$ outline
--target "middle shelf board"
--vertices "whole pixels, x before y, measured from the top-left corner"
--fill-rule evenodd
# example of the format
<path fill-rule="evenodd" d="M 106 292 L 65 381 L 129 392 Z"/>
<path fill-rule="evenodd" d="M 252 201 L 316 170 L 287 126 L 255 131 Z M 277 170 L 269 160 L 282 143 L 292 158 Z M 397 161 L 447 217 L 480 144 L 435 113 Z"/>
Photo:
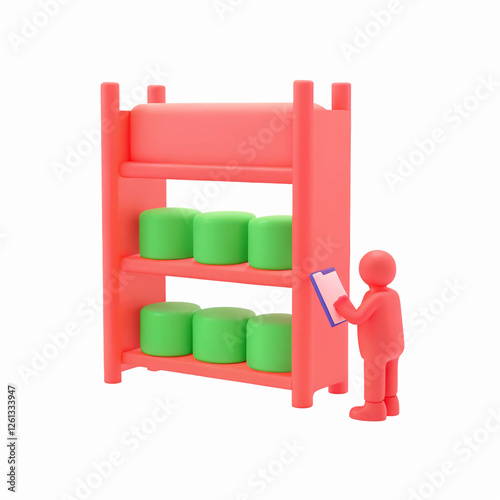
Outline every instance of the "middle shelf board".
<path fill-rule="evenodd" d="M 191 355 L 176 357 L 160 357 L 145 355 L 139 348 L 129 351 L 125 351 L 122 356 L 122 364 L 128 368 L 139 367 L 143 367 L 153 370 L 161 370 L 195 375 L 254 384 L 278 388 L 291 389 L 292 385 L 291 380 L 291 373 L 275 373 L 252 370 L 245 362 L 232 364 L 215 364 L 202 362 L 197 360 Z"/>
<path fill-rule="evenodd" d="M 196 180 L 205 181 L 215 181 L 269 183 L 288 184 L 292 184 L 292 166 L 256 166 L 240 165 L 236 166 L 226 165 L 198 165 L 176 164 L 147 163 L 139 162 L 125 162 L 121 164 L 120 173 L 122 177 L 131 178 L 156 179 Z"/>
<path fill-rule="evenodd" d="M 121 259 L 121 270 L 127 272 L 200 279 L 238 283 L 292 288 L 292 270 L 279 271 L 265 270 L 253 268 L 247 263 L 231 265 L 207 265 L 196 262 L 193 258 L 177 260 L 155 260 L 143 258 L 138 254 Z"/>

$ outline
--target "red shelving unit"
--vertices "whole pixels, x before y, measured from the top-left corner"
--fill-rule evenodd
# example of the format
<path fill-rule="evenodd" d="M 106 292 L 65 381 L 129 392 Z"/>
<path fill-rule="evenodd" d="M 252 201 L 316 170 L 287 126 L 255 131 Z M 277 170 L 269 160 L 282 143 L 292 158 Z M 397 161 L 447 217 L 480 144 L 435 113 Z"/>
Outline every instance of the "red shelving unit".
<path fill-rule="evenodd" d="M 297 80 L 294 84 L 294 103 L 238 104 L 166 104 L 164 86 L 148 87 L 148 103 L 127 111 L 119 110 L 119 88 L 117 83 L 104 83 L 101 88 L 102 112 L 103 268 L 105 297 L 104 316 L 104 357 L 105 379 L 106 383 L 119 383 L 123 371 L 136 367 L 177 372 L 280 388 L 291 389 L 293 407 L 311 407 L 314 391 L 327 386 L 332 394 L 347 392 L 347 323 L 331 329 L 309 279 L 309 273 L 332 266 L 336 268 L 347 290 L 349 284 L 350 192 L 350 84 L 332 84 L 332 110 L 313 104 L 313 82 Z M 293 251 L 291 271 L 269 271 L 250 268 L 248 264 L 213 266 L 200 264 L 191 259 L 164 261 L 144 259 L 139 256 L 138 218 L 143 210 L 166 205 L 166 183 L 167 179 L 293 184 Z M 165 276 L 172 276 L 292 288 L 292 372 L 288 374 L 265 373 L 250 369 L 245 363 L 221 365 L 200 362 L 189 356 L 166 358 L 144 355 L 139 348 L 139 312 L 144 305 L 165 300 Z"/>

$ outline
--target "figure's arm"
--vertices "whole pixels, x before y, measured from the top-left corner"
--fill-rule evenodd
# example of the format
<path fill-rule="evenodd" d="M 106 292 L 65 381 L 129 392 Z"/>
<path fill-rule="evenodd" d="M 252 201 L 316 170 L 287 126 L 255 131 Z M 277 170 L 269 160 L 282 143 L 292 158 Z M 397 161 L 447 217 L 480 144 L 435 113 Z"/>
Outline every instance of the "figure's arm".
<path fill-rule="evenodd" d="M 358 325 L 364 322 L 372 315 L 375 310 L 375 300 L 372 296 L 362 302 L 358 309 L 355 308 L 347 295 L 343 295 L 334 304 L 335 309 L 350 323 Z"/>

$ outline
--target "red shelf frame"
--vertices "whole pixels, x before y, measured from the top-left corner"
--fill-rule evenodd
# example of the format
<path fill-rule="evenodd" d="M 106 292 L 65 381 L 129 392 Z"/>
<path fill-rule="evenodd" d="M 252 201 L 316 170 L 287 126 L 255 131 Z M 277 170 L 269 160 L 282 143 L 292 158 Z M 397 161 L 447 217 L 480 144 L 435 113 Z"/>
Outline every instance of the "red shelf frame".
<path fill-rule="evenodd" d="M 154 371 L 158 370 L 162 370 L 195 375 L 232 381 L 248 383 L 278 388 L 288 389 L 292 388 L 291 373 L 281 373 L 261 372 L 250 369 L 245 362 L 233 364 L 215 364 L 202 362 L 197 360 L 191 355 L 179 357 L 158 357 L 146 355 L 139 348 L 122 353 L 122 364 L 134 367 L 144 367 Z"/>
<path fill-rule="evenodd" d="M 350 221 L 350 84 L 338 83 L 332 85 L 332 108 L 326 109 L 314 104 L 312 81 L 296 81 L 294 85 L 293 104 L 166 104 L 164 86 L 148 87 L 148 104 L 136 106 L 132 111 L 120 111 L 119 106 L 119 85 L 105 82 L 101 88 L 102 118 L 103 263 L 104 301 L 104 376 L 107 383 L 120 383 L 122 372 L 136 366 L 291 389 L 293 407 L 308 407 L 312 405 L 314 392 L 327 386 L 331 393 L 347 392 L 347 323 L 331 329 L 309 279 L 309 273 L 334 266 L 348 291 L 349 287 Z M 293 187 L 292 271 L 269 271 L 254 269 L 247 264 L 231 266 L 207 266 L 188 259 L 176 261 L 153 261 L 139 257 L 138 217 L 143 210 L 167 205 L 165 179 L 174 179 L 239 182 L 290 183 Z M 292 374 L 265 373 L 252 370 L 244 363 L 233 365 L 217 365 L 198 362 L 191 356 L 176 358 L 160 358 L 144 355 L 139 348 L 139 312 L 144 305 L 165 300 L 165 275 L 292 288 Z M 247 138 L 256 135 L 266 144 L 256 155 L 244 155 L 248 150 Z M 236 152 L 240 155 L 236 167 L 234 160 Z"/>

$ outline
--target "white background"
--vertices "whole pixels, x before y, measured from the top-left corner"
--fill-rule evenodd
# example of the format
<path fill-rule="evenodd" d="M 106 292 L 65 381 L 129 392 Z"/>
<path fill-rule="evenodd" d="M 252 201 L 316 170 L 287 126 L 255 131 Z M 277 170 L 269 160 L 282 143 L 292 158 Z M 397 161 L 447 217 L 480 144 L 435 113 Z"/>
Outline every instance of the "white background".
<path fill-rule="evenodd" d="M 223 0 L 229 8 L 218 12 L 213 1 L 68 1 L 47 19 L 38 1 L 11 2 L 2 8 L 2 164 L 0 228 L 2 365 L 5 381 L 16 384 L 19 403 L 19 456 L 18 499 L 102 498 L 195 499 L 318 499 L 499 498 L 500 428 L 491 415 L 500 411 L 498 301 L 499 262 L 498 255 L 500 88 L 498 9 L 493 0 L 318 1 Z M 366 288 L 357 274 L 357 262 L 368 249 L 382 248 L 393 254 L 399 267 L 394 286 L 401 294 L 408 346 L 401 360 L 400 387 L 401 415 L 379 424 L 349 420 L 349 408 L 362 402 L 361 367 L 354 326 L 350 331 L 350 393 L 338 397 L 319 391 L 310 410 L 292 409 L 289 391 L 139 369 L 124 373 L 122 385 L 104 385 L 102 362 L 102 314 L 93 308 L 101 294 L 100 149 L 95 137 L 99 122 L 99 86 L 102 81 L 119 81 L 125 110 L 144 100 L 143 78 L 152 73 L 167 87 L 167 102 L 250 101 L 291 101 L 293 79 L 314 80 L 316 103 L 329 107 L 331 81 L 352 81 L 352 302 L 358 304 Z M 234 305 L 258 309 L 270 301 L 271 288 L 167 278 L 168 299 L 197 301 L 201 306 Z M 203 201 L 202 211 L 222 209 L 249 210 L 258 215 L 291 213 L 291 187 L 231 184 Z M 407 158 L 417 149 L 416 141 L 427 141 L 439 127 L 446 138 L 391 190 L 386 173 L 397 173 L 400 156 Z M 204 183 L 171 183 L 168 189 L 169 205 L 195 206 Z M 159 397 L 178 405 L 166 421 L 152 425 Z M 54 353 L 52 337 L 70 327 L 75 322 L 80 332 Z M 105 479 L 95 474 L 95 465 L 121 453 L 122 460 Z M 61 175 L 69 151 L 79 148 L 86 153 Z M 149 432 L 137 447 L 129 438 L 134 426 L 142 426 Z M 276 311 L 291 311 L 288 292 L 273 306 Z M 295 441 L 299 451 L 294 459 L 282 451 Z M 2 447 L 2 470 L 6 470 L 6 448 Z M 91 482 L 91 490 L 76 487 L 83 481 Z M 496 81 L 488 92 L 481 80 Z M 356 48 L 349 58 L 346 54 L 347 43 Z M 392 8 L 391 16 L 375 13 Z M 21 376 L 34 363 L 37 370 Z M 259 471 L 272 481 L 257 479 Z M 425 320 L 422 310 L 433 310 Z M 6 395 L 1 396 L 4 415 Z"/>

